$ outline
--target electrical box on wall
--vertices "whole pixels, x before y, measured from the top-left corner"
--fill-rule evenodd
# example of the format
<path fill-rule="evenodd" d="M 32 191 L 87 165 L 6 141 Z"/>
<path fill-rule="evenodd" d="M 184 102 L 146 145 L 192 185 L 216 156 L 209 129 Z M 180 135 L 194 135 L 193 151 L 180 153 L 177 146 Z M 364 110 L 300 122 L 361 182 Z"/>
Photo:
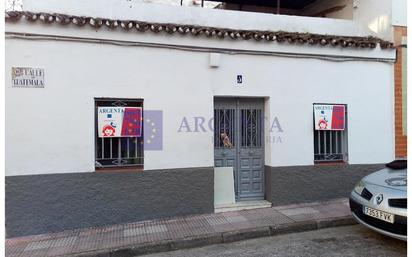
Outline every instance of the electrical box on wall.
<path fill-rule="evenodd" d="M 220 53 L 210 53 L 209 66 L 213 68 L 215 68 L 219 67 L 220 63 L 220 59 L 221 55 Z"/>

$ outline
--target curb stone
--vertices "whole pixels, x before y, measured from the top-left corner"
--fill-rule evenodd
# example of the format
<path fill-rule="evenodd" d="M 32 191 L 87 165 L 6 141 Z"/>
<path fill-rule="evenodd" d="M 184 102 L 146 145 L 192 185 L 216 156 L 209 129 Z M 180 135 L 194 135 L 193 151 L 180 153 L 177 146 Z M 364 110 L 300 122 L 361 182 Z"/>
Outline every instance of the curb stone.
<path fill-rule="evenodd" d="M 318 229 L 317 222 L 313 220 L 311 221 L 304 221 L 293 223 L 288 223 L 270 227 L 271 232 L 271 236 L 279 235 L 284 234 L 301 232 Z"/>
<path fill-rule="evenodd" d="M 268 227 L 263 227 L 250 229 L 236 230 L 238 231 L 223 232 L 222 236 L 223 238 L 223 243 L 227 243 L 232 242 L 261 237 L 266 237 L 271 235 L 270 229 L 269 225 Z"/>
<path fill-rule="evenodd" d="M 124 251 L 129 249 L 119 249 L 110 253 L 110 257 L 131 257 L 141 255 L 154 253 L 171 251 L 174 250 L 171 246 L 171 240 L 164 240 L 166 241 L 161 241 L 153 243 L 143 244 L 135 246 L 131 246 L 130 251 Z"/>
<path fill-rule="evenodd" d="M 288 223 L 276 226 L 271 226 L 248 229 L 237 230 L 233 231 L 208 234 L 204 235 L 173 240 L 165 240 L 154 243 L 143 244 L 139 245 L 131 245 L 116 249 L 109 249 L 71 255 L 68 256 L 85 257 L 130 257 L 154 253 L 164 252 L 176 250 L 193 248 L 216 244 L 234 242 L 248 239 L 272 236 L 308 231 L 332 227 L 351 225 L 356 224 L 356 221 L 350 216 L 342 217 L 329 219 L 305 221 L 293 223 Z"/>
<path fill-rule="evenodd" d="M 209 234 L 198 236 L 186 238 L 174 240 L 171 242 L 171 246 L 172 250 L 201 247 L 207 245 L 217 244 L 225 242 L 223 240 L 222 233 L 211 233 L 213 234 Z"/>
<path fill-rule="evenodd" d="M 348 216 L 346 217 L 342 217 L 331 219 L 318 220 L 317 223 L 318 230 L 319 229 L 331 227 L 335 227 L 342 226 L 354 225 L 358 223 L 353 219 L 353 217 L 352 216 Z"/>

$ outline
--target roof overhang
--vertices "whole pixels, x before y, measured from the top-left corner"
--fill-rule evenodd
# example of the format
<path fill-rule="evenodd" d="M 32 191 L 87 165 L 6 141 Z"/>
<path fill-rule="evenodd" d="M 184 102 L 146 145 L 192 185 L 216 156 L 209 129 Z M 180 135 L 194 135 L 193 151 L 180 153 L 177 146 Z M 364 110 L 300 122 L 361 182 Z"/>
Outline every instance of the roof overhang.
<path fill-rule="evenodd" d="M 263 0 L 207 0 L 205 1 L 221 2 L 233 4 L 246 5 L 258 6 L 265 7 L 273 7 L 277 8 L 279 3 L 280 8 L 299 10 L 311 4 L 317 0 Z"/>
<path fill-rule="evenodd" d="M 23 18 L 30 22 L 40 22 L 48 24 L 54 23 L 64 25 L 73 24 L 79 26 L 90 26 L 97 29 L 103 26 L 113 29 L 119 27 L 125 30 L 133 30 L 143 32 L 147 31 L 155 33 L 160 33 L 189 35 L 198 37 L 201 36 L 218 39 L 222 39 L 226 38 L 235 40 L 273 41 L 273 42 L 312 46 L 330 46 L 346 48 L 370 49 L 378 47 L 383 49 L 394 48 L 393 43 L 373 36 L 351 36 L 329 35 L 310 33 L 293 32 L 261 30 L 243 30 L 218 27 L 202 26 L 187 24 L 161 23 L 157 23 L 134 20 L 123 20 L 70 15 L 51 13 L 38 13 L 30 12 L 12 11 L 5 13 L 6 22 L 17 22 Z"/>

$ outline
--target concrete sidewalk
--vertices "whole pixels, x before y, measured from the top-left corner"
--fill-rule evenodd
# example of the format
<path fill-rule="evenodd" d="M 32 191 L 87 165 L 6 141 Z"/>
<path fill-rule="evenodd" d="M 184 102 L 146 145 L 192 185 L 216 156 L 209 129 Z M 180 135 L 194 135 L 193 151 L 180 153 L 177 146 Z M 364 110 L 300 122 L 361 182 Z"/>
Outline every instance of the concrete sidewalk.
<path fill-rule="evenodd" d="M 260 209 L 238 211 L 222 213 L 186 216 L 167 219 L 161 219 L 109 226 L 74 230 L 58 233 L 28 236 L 6 239 L 6 256 L 12 257 L 59 256 L 97 256 L 101 257 L 118 256 L 125 257 L 157 252 L 229 242 L 252 238 L 317 229 L 334 226 L 354 224 L 355 222 L 351 217 L 349 206 L 347 199 L 338 199 L 330 201 L 291 205 Z"/>

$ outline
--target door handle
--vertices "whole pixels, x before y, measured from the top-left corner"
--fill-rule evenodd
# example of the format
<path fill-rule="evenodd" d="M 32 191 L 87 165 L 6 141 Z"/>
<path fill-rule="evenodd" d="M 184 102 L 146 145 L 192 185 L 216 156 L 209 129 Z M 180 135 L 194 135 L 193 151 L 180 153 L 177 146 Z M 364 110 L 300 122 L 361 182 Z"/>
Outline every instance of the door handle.
<path fill-rule="evenodd" d="M 249 151 L 249 155 L 251 155 L 255 153 L 253 152 L 255 151 L 251 150 Z"/>

